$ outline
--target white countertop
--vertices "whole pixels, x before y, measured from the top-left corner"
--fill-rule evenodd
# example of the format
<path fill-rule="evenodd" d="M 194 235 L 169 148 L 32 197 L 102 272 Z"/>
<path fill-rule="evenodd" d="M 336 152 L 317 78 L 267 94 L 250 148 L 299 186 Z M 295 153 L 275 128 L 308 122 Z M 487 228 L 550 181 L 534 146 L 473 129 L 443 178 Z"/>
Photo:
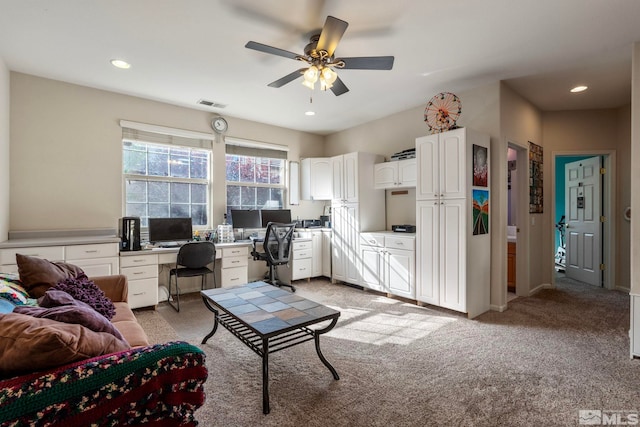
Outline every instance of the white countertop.
<path fill-rule="evenodd" d="M 79 245 L 86 244 L 113 243 L 119 243 L 121 238 L 114 236 L 73 236 L 71 237 L 55 237 L 37 238 L 21 239 L 7 240 L 3 242 L 0 242 L 0 248 L 32 247 L 49 246 Z"/>

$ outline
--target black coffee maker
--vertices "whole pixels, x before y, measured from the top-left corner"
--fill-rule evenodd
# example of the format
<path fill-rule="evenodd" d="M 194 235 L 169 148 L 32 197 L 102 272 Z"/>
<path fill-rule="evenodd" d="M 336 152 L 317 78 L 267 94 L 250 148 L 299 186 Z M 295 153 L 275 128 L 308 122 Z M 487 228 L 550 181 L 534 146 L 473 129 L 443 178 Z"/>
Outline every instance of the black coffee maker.
<path fill-rule="evenodd" d="M 140 233 L 140 217 L 124 217 L 119 219 L 119 236 L 121 240 L 120 247 L 120 251 L 136 251 L 141 250 Z"/>

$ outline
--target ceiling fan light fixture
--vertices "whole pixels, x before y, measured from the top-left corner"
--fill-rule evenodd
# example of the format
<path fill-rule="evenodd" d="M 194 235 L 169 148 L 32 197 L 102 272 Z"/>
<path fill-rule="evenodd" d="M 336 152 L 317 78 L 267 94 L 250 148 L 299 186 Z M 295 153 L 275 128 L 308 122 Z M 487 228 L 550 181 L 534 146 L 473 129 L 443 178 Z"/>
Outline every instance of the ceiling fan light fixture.
<path fill-rule="evenodd" d="M 308 82 L 313 84 L 314 83 L 318 80 L 319 72 L 318 68 L 316 66 L 312 65 L 304 72 L 303 78 L 304 76 L 304 81 Z"/>
<path fill-rule="evenodd" d="M 324 67 L 322 70 L 322 75 L 321 73 L 322 80 L 323 80 L 329 85 L 328 87 L 330 88 L 336 80 L 338 76 L 336 72 L 334 71 L 329 67 Z"/>
<path fill-rule="evenodd" d="M 334 85 L 328 82 L 321 76 L 320 81 L 320 90 L 325 91 L 333 86 Z"/>
<path fill-rule="evenodd" d="M 307 81 L 305 78 L 302 82 L 302 86 L 303 85 L 307 87 L 312 90 L 314 90 L 315 84 L 314 82 Z"/>

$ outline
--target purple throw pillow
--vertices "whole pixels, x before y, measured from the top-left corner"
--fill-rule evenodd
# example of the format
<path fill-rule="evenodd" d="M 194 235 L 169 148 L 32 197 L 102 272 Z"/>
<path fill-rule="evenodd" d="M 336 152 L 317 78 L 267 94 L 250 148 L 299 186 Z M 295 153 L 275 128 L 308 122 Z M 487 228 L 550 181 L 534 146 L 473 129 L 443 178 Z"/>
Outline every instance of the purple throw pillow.
<path fill-rule="evenodd" d="M 61 281 L 51 288 L 61 290 L 67 293 L 77 300 L 84 302 L 108 319 L 111 320 L 115 314 L 115 307 L 113 303 L 94 282 L 85 277 L 68 278 Z"/>
<path fill-rule="evenodd" d="M 102 315 L 96 311 L 87 304 L 81 301 L 76 300 L 70 295 L 63 291 L 53 289 L 49 289 L 42 298 L 40 307 L 25 306 L 15 307 L 14 312 L 40 318 L 45 318 L 65 323 L 79 324 L 95 332 L 106 332 L 125 342 L 126 340 L 113 324 Z"/>

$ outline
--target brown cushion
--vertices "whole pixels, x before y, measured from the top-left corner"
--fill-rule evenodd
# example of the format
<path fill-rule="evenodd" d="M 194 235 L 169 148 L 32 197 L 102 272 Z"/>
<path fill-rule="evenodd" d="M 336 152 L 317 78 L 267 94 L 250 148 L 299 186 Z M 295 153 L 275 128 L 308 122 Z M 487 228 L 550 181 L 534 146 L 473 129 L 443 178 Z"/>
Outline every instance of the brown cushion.
<path fill-rule="evenodd" d="M 127 350 L 129 346 L 109 333 L 95 332 L 81 325 L 64 323 L 49 319 L 36 318 L 18 313 L 0 314 L 0 376 L 7 377 L 51 368 L 84 359 L 106 354 Z"/>
<path fill-rule="evenodd" d="M 40 300 L 40 307 L 21 306 L 15 308 L 13 312 L 29 315 L 34 317 L 51 319 L 66 323 L 76 323 L 86 327 L 96 332 L 107 332 L 124 341 L 123 337 L 117 328 L 104 316 L 96 311 L 89 305 L 81 301 L 76 300 L 66 292 L 51 287 Z"/>
<path fill-rule="evenodd" d="M 19 275 L 23 286 L 32 298 L 38 298 L 44 295 L 47 289 L 65 279 L 70 278 L 87 277 L 82 269 L 74 265 L 61 262 L 51 262 L 45 259 L 18 254 L 16 254 Z"/>

